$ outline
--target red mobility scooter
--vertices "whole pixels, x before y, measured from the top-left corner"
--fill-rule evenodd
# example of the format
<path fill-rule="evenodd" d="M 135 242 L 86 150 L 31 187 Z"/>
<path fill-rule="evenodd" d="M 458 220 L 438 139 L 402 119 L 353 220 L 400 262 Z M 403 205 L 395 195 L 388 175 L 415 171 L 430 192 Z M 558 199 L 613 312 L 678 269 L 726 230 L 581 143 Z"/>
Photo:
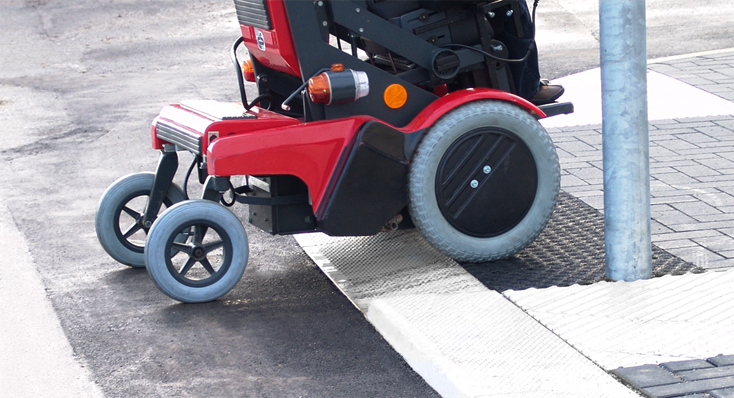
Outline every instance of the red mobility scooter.
<path fill-rule="evenodd" d="M 241 102 L 191 101 L 165 107 L 151 125 L 152 146 L 161 153 L 156 172 L 128 175 L 113 183 L 102 196 L 96 215 L 96 232 L 102 246 L 115 260 L 133 267 L 146 267 L 155 284 L 167 295 L 182 302 L 203 302 L 217 299 L 232 289 L 243 275 L 248 259 L 248 240 L 241 220 L 226 208 L 240 202 L 249 206 L 249 222 L 273 235 L 320 231 L 333 236 L 361 236 L 414 226 L 429 243 L 448 256 L 461 261 L 482 262 L 503 258 L 518 252 L 536 238 L 552 215 L 559 189 L 560 171 L 554 145 L 537 119 L 573 110 L 570 103 L 553 103 L 539 107 L 515 95 L 506 45 L 496 38 L 503 30 L 514 28 L 521 37 L 518 0 L 450 1 L 408 0 L 234 0 L 242 35 L 234 44 L 230 53 L 237 71 Z M 195 157 L 181 187 L 173 182 L 180 151 L 189 151 Z M 202 188 L 201 199 L 189 199 L 186 187 L 194 168 Z M 256 83 L 259 95 L 249 102 L 246 95 L 244 80 Z M 241 64 L 237 50 L 244 44 L 249 55 Z"/>

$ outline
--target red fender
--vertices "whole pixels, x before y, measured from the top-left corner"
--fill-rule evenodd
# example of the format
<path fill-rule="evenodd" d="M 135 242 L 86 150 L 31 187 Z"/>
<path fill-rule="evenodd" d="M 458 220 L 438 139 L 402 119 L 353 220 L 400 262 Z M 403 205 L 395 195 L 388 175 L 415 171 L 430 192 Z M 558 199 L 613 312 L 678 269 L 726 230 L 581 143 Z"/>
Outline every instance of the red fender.
<path fill-rule="evenodd" d="M 484 88 L 472 88 L 453 92 L 440 98 L 432 103 L 422 111 L 407 125 L 399 130 L 406 133 L 412 132 L 432 126 L 438 119 L 448 112 L 459 106 L 472 101 L 490 99 L 506 101 L 516 104 L 538 118 L 543 118 L 547 116 L 540 108 L 528 101 L 516 95 L 507 92 L 494 89 Z"/>

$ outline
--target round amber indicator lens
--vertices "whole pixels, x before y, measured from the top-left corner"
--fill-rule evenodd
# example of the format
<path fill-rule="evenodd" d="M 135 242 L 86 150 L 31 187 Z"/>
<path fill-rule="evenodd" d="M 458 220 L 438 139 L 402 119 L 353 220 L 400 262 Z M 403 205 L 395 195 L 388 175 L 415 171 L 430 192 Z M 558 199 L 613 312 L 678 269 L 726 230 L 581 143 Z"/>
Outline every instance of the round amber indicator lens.
<path fill-rule="evenodd" d="M 397 109 L 401 107 L 406 103 L 407 99 L 407 92 L 405 88 L 399 84 L 392 84 L 385 89 L 384 94 L 384 100 L 387 106 L 393 109 Z"/>

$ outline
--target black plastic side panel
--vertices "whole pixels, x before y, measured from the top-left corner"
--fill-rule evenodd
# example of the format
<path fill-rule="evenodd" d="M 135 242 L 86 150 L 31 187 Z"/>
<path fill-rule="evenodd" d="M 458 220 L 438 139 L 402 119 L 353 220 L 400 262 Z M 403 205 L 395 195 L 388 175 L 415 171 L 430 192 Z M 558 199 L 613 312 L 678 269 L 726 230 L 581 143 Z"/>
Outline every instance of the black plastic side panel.
<path fill-rule="evenodd" d="M 356 143 L 332 194 L 320 224 L 320 229 L 327 234 L 335 236 L 357 236 L 372 235 L 378 232 L 408 204 L 407 184 L 408 180 L 408 159 L 405 154 L 405 143 L 410 141 L 405 134 L 381 123 L 372 121 L 365 124 L 361 129 Z"/>

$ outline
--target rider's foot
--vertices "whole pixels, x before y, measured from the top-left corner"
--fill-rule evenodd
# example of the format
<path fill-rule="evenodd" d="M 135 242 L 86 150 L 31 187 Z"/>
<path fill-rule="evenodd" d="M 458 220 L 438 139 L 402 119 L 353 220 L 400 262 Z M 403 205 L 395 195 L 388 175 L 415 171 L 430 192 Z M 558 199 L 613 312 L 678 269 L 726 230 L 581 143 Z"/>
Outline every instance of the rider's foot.
<path fill-rule="evenodd" d="M 554 102 L 565 92 L 564 88 L 560 85 L 550 85 L 547 80 L 541 80 L 540 84 L 540 88 L 538 92 L 531 100 L 532 103 L 536 105 L 542 105 Z"/>

